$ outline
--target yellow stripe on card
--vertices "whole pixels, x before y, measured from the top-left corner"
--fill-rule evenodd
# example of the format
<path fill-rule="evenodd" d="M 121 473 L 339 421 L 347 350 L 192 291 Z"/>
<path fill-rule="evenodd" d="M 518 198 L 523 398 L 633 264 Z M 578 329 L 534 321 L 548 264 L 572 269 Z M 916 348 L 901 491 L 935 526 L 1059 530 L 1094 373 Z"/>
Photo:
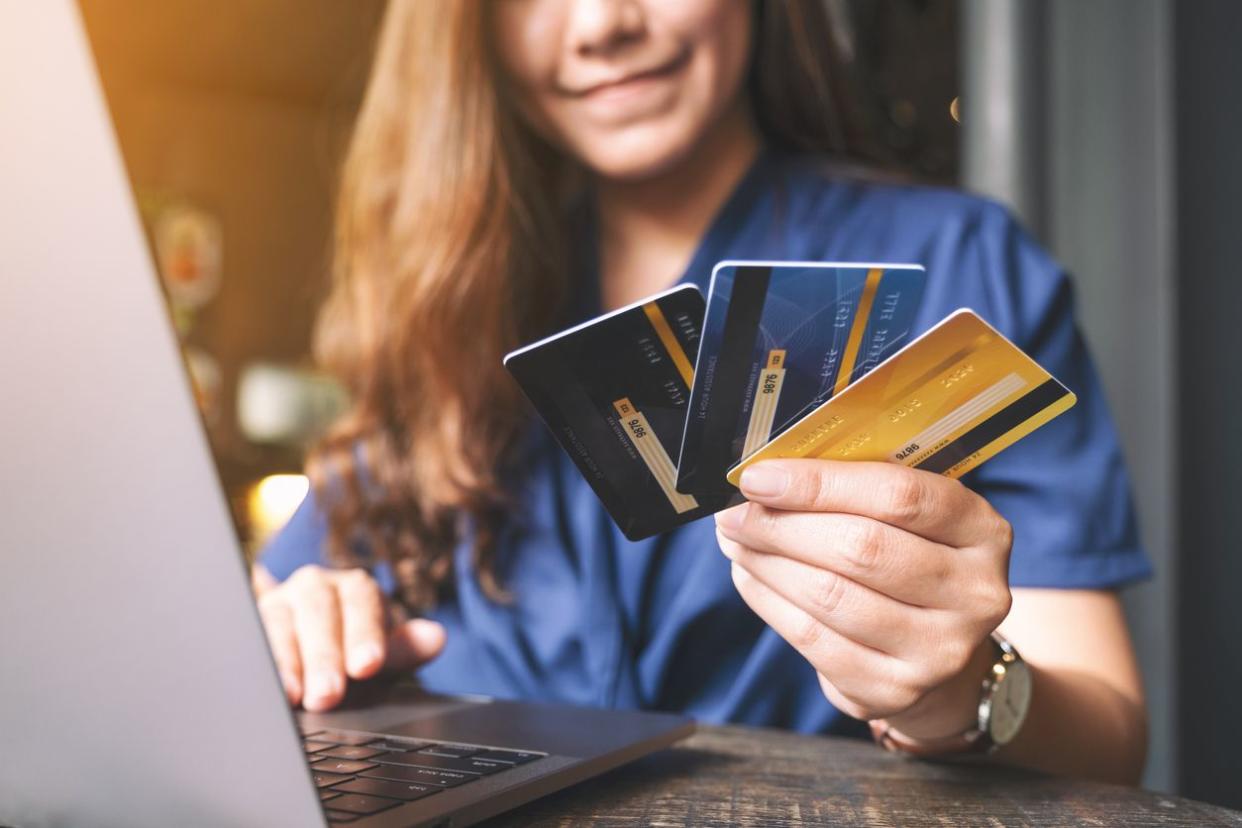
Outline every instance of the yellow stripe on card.
<path fill-rule="evenodd" d="M 693 385 L 693 367 L 673 332 L 657 302 L 653 301 L 642 305 L 645 313 L 688 388 Z"/>
<path fill-rule="evenodd" d="M 751 415 L 742 451 L 742 458 L 748 456 L 767 442 L 770 438 L 773 423 L 785 374 L 784 361 L 786 353 L 785 349 L 774 349 L 769 352 L 768 361 L 759 378 L 753 402 Z"/>
<path fill-rule="evenodd" d="M 873 268 L 868 273 L 838 372 L 834 390 L 834 394 L 842 391 L 849 385 L 873 303 L 884 271 L 879 268 Z"/>
<path fill-rule="evenodd" d="M 642 460 L 658 483 L 674 510 L 680 514 L 695 508 L 699 505 L 694 497 L 676 490 L 676 467 L 643 414 L 635 409 L 628 397 L 614 401 L 614 407 L 619 415 L 622 427 Z"/>

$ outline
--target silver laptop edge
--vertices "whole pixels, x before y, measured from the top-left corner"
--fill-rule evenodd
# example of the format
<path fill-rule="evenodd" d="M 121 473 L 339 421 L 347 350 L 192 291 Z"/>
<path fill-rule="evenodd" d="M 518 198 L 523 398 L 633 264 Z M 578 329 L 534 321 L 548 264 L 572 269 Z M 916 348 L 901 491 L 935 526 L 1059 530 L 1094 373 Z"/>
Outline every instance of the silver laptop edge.
<path fill-rule="evenodd" d="M 0 460 L 0 826 L 324 825 L 324 818 L 295 724 L 271 661 L 237 541 L 149 256 L 77 8 L 70 0 L 0 0 Z M 302 716 L 307 724 L 545 752 L 549 756 L 366 818 L 355 825 L 461 824 L 484 818 L 632 759 L 689 734 L 693 723 L 680 716 L 432 697 L 396 688 L 364 704 L 323 716 Z"/>
<path fill-rule="evenodd" d="M 192 813 L 197 824 L 316 825 L 323 821 L 295 731 L 262 635 L 241 556 L 153 271 L 76 8 L 72 3 L 0 0 L 0 369 L 4 400 L 0 408 L 0 547 L 4 555 L 0 590 L 0 824 L 166 824 L 171 813 Z M 220 796 L 205 803 L 203 781 L 210 778 Z M 124 763 L 102 761 L 121 753 Z"/>

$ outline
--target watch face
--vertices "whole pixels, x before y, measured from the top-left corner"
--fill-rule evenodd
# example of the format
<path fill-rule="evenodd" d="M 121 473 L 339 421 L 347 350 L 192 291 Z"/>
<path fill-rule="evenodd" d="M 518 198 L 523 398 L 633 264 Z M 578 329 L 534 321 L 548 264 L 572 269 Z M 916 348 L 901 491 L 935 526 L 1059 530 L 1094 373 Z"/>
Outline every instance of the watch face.
<path fill-rule="evenodd" d="M 1012 740 L 1019 730 L 1026 716 L 1031 696 L 1031 675 L 1028 667 L 1024 662 L 1018 661 L 1009 665 L 1004 676 L 1000 680 L 993 695 L 990 713 L 989 735 L 996 745 L 1003 745 Z"/>

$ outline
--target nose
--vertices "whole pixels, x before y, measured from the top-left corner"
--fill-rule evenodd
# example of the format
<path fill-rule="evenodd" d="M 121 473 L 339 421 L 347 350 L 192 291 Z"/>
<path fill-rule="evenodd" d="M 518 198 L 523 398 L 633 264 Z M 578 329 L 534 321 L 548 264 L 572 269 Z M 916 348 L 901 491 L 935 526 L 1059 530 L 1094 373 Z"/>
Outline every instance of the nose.
<path fill-rule="evenodd" d="M 609 53 L 627 45 L 640 38 L 645 28 L 645 16 L 640 0 L 571 0 L 572 6 L 569 22 L 568 31 L 571 46 L 580 56 L 598 56 Z"/>

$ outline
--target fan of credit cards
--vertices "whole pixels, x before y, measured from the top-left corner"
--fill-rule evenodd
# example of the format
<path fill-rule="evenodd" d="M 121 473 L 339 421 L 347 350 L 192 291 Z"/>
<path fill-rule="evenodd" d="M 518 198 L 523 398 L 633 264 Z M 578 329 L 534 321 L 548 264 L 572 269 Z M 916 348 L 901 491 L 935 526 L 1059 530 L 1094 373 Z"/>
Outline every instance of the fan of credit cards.
<path fill-rule="evenodd" d="M 1072 406 L 1076 399 L 1068 389 L 969 309 L 960 309 L 916 339 L 910 335 L 926 277 L 921 265 L 724 261 L 714 269 L 707 302 L 692 284 L 666 291 L 510 353 L 504 362 L 627 538 L 638 541 L 743 501 L 736 486 L 745 467 L 762 459 L 799 457 L 885 461 L 959 477 Z"/>

